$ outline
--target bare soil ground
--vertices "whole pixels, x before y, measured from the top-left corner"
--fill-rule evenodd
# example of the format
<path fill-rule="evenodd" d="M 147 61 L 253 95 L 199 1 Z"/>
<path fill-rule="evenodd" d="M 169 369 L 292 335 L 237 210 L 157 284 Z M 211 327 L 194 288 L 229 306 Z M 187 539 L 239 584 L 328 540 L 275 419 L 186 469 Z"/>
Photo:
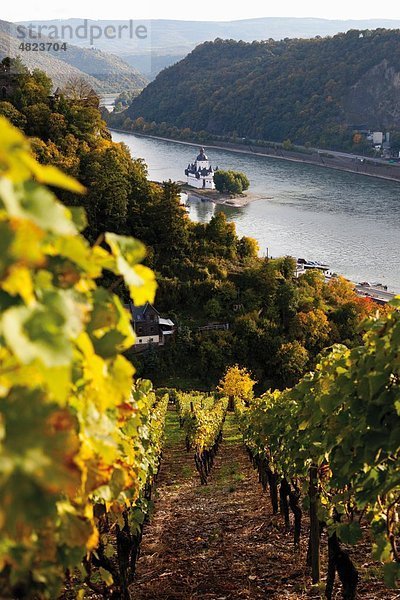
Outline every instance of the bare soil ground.
<path fill-rule="evenodd" d="M 193 455 L 185 450 L 183 432 L 179 430 L 176 412 L 169 411 L 167 423 L 167 441 L 157 487 L 156 506 L 151 522 L 145 528 L 135 581 L 131 591 L 133 600 L 217 600 L 264 599 L 276 600 L 315 599 L 323 598 L 324 584 L 313 587 L 305 563 L 307 540 L 306 522 L 300 553 L 293 550 L 292 533 L 285 534 L 281 517 L 272 515 L 268 494 L 263 492 L 245 452 L 233 416 L 229 416 L 224 427 L 224 439 L 218 454 L 207 486 L 201 486 L 194 465 Z M 389 600 L 400 599 L 400 594 L 386 589 L 381 582 L 380 568 L 370 558 L 369 543 L 365 542 L 351 549 L 351 555 L 360 573 L 361 579 L 358 598 L 365 600 Z M 340 585 L 336 586 L 335 598 L 341 598 Z M 324 574 L 326 557 L 323 553 L 322 570 Z M 325 552 L 326 542 L 324 538 L 322 544 Z"/>

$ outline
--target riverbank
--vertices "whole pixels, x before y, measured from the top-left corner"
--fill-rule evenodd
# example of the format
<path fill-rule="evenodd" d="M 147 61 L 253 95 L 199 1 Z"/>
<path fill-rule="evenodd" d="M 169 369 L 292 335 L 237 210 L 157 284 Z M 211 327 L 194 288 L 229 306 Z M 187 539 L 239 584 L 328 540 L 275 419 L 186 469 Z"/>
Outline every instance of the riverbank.
<path fill-rule="evenodd" d="M 241 208 L 256 200 L 267 200 L 272 198 L 261 194 L 257 194 L 249 192 L 240 195 L 226 194 L 221 193 L 216 190 L 206 190 L 193 188 L 184 182 L 178 181 L 177 183 L 180 187 L 181 191 L 187 194 L 189 202 L 192 199 L 211 202 L 218 205 L 225 205 L 238 208 Z"/>
<path fill-rule="evenodd" d="M 292 162 L 307 164 L 323 168 L 327 168 L 351 173 L 400 183 L 400 164 L 390 164 L 382 160 L 362 157 L 326 150 L 306 149 L 302 152 L 291 150 L 285 150 L 281 147 L 275 148 L 267 146 L 254 146 L 247 144 L 236 144 L 229 142 L 218 142 L 208 141 L 207 147 L 255 156 L 267 157 Z M 199 143 L 179 140 L 111 127 L 110 131 L 122 133 L 194 147 L 198 147 Z"/>

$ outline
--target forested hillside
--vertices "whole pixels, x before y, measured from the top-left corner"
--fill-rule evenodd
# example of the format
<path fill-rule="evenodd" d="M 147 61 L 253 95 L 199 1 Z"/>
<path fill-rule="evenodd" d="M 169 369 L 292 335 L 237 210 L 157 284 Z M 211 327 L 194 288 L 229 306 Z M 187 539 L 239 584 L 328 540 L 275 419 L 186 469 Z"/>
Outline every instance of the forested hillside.
<path fill-rule="evenodd" d="M 398 30 L 381 30 L 371 31 L 352 31 L 329 38 L 306 40 L 289 40 L 246 43 L 220 39 L 202 44 L 183 60 L 160 73 L 156 79 L 133 102 L 127 113 L 133 122 L 141 116 L 147 122 L 155 122 L 161 129 L 169 126 L 216 135 L 282 142 L 287 139 L 299 144 L 308 144 L 334 148 L 350 148 L 353 144 L 354 129 L 363 128 L 396 131 L 400 131 L 400 88 L 399 84 L 400 34 Z"/>

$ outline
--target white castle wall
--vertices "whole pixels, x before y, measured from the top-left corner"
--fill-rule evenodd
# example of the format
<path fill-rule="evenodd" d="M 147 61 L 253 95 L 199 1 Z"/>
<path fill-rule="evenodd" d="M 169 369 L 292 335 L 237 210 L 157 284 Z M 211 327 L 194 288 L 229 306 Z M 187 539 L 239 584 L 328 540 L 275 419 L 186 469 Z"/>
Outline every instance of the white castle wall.
<path fill-rule="evenodd" d="M 202 169 L 204 168 L 209 169 L 210 167 L 210 161 L 206 160 L 207 161 L 196 161 L 196 165 L 198 169 L 200 167 Z"/>
<path fill-rule="evenodd" d="M 152 343 L 157 344 L 161 343 L 160 342 L 160 335 L 142 336 L 136 334 L 135 342 L 134 345 L 144 345 Z"/>
<path fill-rule="evenodd" d="M 190 174 L 189 174 L 187 179 L 187 183 L 191 186 L 197 188 L 203 188 L 203 178 L 201 178 L 197 179 L 194 175 Z"/>
<path fill-rule="evenodd" d="M 215 189 L 215 186 L 212 173 L 210 173 L 205 176 L 200 176 L 198 179 L 195 174 L 189 173 L 187 176 L 187 183 L 191 186 L 201 190 L 202 188 L 209 189 Z M 210 160 L 195 160 L 196 171 L 204 169 L 210 170 Z"/>

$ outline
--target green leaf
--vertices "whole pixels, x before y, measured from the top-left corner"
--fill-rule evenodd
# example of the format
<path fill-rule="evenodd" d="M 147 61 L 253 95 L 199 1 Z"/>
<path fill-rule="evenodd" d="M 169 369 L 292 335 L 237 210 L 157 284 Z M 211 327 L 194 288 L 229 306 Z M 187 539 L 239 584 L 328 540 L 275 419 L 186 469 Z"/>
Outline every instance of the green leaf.
<path fill-rule="evenodd" d="M 69 212 L 67 208 L 56 200 L 54 195 L 48 190 L 39 186 L 33 182 L 26 182 L 14 187 L 10 181 L 3 178 L 0 182 L 0 197 L 9 215 L 16 218 L 26 219 L 30 220 L 40 227 L 47 231 L 64 235 L 73 235 L 77 233 L 77 229 L 72 220 Z"/>
<path fill-rule="evenodd" d="M 383 534 L 375 535 L 374 540 L 372 554 L 373 558 L 381 562 L 386 562 L 391 559 L 392 555 L 392 551 L 390 543 L 384 532 Z"/>
<path fill-rule="evenodd" d="M 65 366 L 70 363 L 72 355 L 72 347 L 71 340 L 78 335 L 82 328 L 82 323 L 72 295 L 68 291 L 63 292 L 49 292 L 43 295 L 43 303 L 30 307 L 14 307 L 4 312 L 0 322 L 0 329 L 13 352 L 25 365 L 39 358 L 47 367 Z"/>
<path fill-rule="evenodd" d="M 57 168 L 51 165 L 42 165 L 35 160 L 30 154 L 25 154 L 21 156 L 24 163 L 29 169 L 37 181 L 43 184 L 66 189 L 67 190 L 76 193 L 84 193 L 85 189 L 80 183 L 71 177 L 65 174 Z"/>
<path fill-rule="evenodd" d="M 92 522 L 88 519 L 84 519 L 81 515 L 74 512 L 72 508 L 68 509 L 64 503 L 62 514 L 61 512 L 62 522 L 61 532 L 63 541 L 67 546 L 72 548 L 76 547 L 81 548 L 85 548 L 88 540 L 90 539 L 94 532 L 94 527 Z"/>
<path fill-rule="evenodd" d="M 337 525 L 336 530 L 338 536 L 343 543 L 352 545 L 358 542 L 362 537 L 362 533 L 360 525 L 358 522 L 351 522 L 353 523 L 343 524 L 341 523 Z"/>
<path fill-rule="evenodd" d="M 101 258 L 97 256 L 89 246 L 86 240 L 77 236 L 69 236 L 67 237 L 59 237 L 55 240 L 53 242 L 55 250 L 62 256 L 74 263 L 85 273 L 95 278 L 99 277 L 102 272 L 102 263 Z"/>
<path fill-rule="evenodd" d="M 88 223 L 86 212 L 83 207 L 69 206 L 69 210 L 71 214 L 72 219 L 78 231 L 81 232 L 87 227 Z"/>
<path fill-rule="evenodd" d="M 112 357 L 120 351 L 130 348 L 134 342 L 134 335 L 128 311 L 124 308 L 119 298 L 111 294 L 102 288 L 98 288 L 95 292 L 93 296 L 94 303 L 90 321 L 88 327 L 94 347 L 97 353 L 105 358 Z"/>
<path fill-rule="evenodd" d="M 383 568 L 384 578 L 385 584 L 390 588 L 398 588 L 398 582 L 400 578 L 400 563 L 394 562 L 384 564 Z"/>
<path fill-rule="evenodd" d="M 114 273 L 123 276 L 125 282 L 129 289 L 132 300 L 138 305 L 142 305 L 146 302 L 153 302 L 157 285 L 156 284 L 154 272 L 142 265 L 136 264 L 146 256 L 145 248 L 143 244 L 134 239 L 110 233 L 106 233 L 105 238 L 110 247 L 115 260 Z"/>
<path fill-rule="evenodd" d="M 106 241 L 110 247 L 113 255 L 116 257 L 123 257 L 130 267 L 145 259 L 146 254 L 145 248 L 142 243 L 135 239 L 107 232 L 105 236 Z"/>
<path fill-rule="evenodd" d="M 400 295 L 397 296 L 391 300 L 390 301 L 388 304 L 396 308 L 400 308 Z"/>
<path fill-rule="evenodd" d="M 387 378 L 386 373 L 373 372 L 368 375 L 368 379 L 370 390 L 370 397 L 373 398 L 387 383 Z"/>
<path fill-rule="evenodd" d="M 107 586 L 111 586 L 114 583 L 113 578 L 111 573 L 102 567 L 100 567 L 99 570 L 101 577 L 106 584 Z"/>

